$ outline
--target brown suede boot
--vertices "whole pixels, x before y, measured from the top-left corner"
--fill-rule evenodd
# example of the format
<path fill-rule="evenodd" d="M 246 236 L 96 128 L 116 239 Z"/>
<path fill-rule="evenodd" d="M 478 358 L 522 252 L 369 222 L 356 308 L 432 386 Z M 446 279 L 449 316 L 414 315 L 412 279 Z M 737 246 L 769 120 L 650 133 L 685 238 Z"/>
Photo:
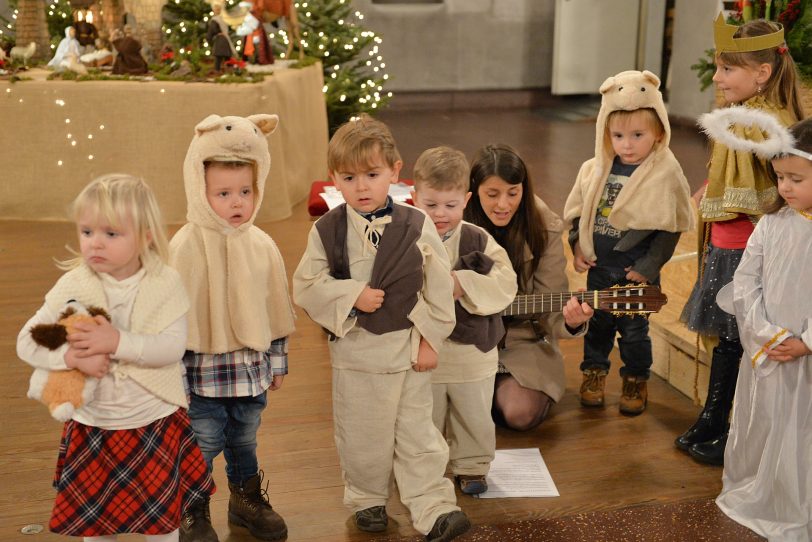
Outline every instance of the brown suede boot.
<path fill-rule="evenodd" d="M 266 488 L 261 487 L 263 472 L 261 472 L 247 480 L 241 487 L 236 484 L 229 483 L 230 496 L 228 510 L 228 518 L 230 523 L 247 528 L 254 537 L 264 540 L 279 540 L 287 537 L 287 527 L 282 517 L 274 511 L 268 500 Z"/>
<path fill-rule="evenodd" d="M 182 517 L 179 529 L 179 538 L 180 542 L 219 542 L 218 537 L 212 526 L 210 515 L 209 498 L 196 503 L 189 507 Z"/>
<path fill-rule="evenodd" d="M 583 371 L 583 378 L 580 390 L 580 401 L 583 406 L 592 407 L 603 406 L 604 402 L 604 398 L 605 380 L 608 373 L 606 370 L 595 368 L 590 368 Z"/>
<path fill-rule="evenodd" d="M 634 376 L 623 376 L 623 382 L 622 393 L 619 404 L 619 409 L 622 414 L 631 415 L 636 415 L 640 414 L 646 409 L 647 403 L 647 381 Z"/>

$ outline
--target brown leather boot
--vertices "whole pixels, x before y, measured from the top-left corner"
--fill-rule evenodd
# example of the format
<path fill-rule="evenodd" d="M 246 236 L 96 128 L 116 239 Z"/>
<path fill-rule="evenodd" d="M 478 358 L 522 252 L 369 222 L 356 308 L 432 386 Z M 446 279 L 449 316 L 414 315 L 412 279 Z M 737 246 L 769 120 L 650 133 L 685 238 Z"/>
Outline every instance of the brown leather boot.
<path fill-rule="evenodd" d="M 229 488 L 231 492 L 228 509 L 228 518 L 230 523 L 247 528 L 254 537 L 264 540 L 279 540 L 287 537 L 287 527 L 282 517 L 274 511 L 268 500 L 266 488 L 261 487 L 263 472 L 261 472 L 249 479 L 240 486 L 229 482 Z"/>
<path fill-rule="evenodd" d="M 209 498 L 196 503 L 189 507 L 182 517 L 179 532 L 179 538 L 180 542 L 219 542 L 218 537 L 212 526 L 210 515 Z"/>
<path fill-rule="evenodd" d="M 583 406 L 592 407 L 603 406 L 604 402 L 604 397 L 605 381 L 608 371 L 597 368 L 590 368 L 583 371 L 583 380 L 580 389 L 580 401 Z"/>
<path fill-rule="evenodd" d="M 620 413 L 628 415 L 636 415 L 640 414 L 646 409 L 647 403 L 647 381 L 634 376 L 623 376 L 623 382 L 622 393 L 619 404 Z"/>

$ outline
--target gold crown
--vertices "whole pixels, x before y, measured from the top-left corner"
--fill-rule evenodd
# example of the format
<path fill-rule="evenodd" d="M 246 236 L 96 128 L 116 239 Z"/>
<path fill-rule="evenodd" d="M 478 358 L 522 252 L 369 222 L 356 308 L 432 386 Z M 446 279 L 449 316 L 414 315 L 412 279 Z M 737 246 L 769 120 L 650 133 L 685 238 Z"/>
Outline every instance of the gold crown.
<path fill-rule="evenodd" d="M 738 53 L 758 51 L 780 46 L 784 43 L 784 30 L 783 26 L 777 23 L 780 29 L 774 33 L 759 36 L 734 38 L 734 34 L 739 27 L 734 25 L 730 25 L 726 23 L 723 15 L 720 11 L 714 23 L 714 39 L 717 54 L 722 53 Z"/>

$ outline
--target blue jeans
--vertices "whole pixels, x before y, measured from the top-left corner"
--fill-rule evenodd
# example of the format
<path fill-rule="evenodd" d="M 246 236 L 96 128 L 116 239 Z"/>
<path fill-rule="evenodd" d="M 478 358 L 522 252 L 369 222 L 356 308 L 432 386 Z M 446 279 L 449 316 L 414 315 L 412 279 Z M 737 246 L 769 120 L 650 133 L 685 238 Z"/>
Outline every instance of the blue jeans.
<path fill-rule="evenodd" d="M 258 463 L 256 453 L 257 442 L 256 436 L 261 420 L 261 414 L 267 405 L 266 397 L 267 391 L 254 397 L 238 397 L 212 398 L 200 396 L 192 393 L 188 412 L 197 441 L 210 472 L 213 472 L 213 459 L 223 451 L 226 462 L 226 473 L 229 482 L 240 485 L 258 473 Z"/>
<path fill-rule="evenodd" d="M 609 370 L 610 364 L 609 355 L 613 349 L 616 332 L 620 334 L 618 341 L 620 356 L 624 365 L 620 370 L 621 376 L 632 376 L 649 379 L 652 362 L 652 354 L 651 341 L 648 334 L 649 322 L 645 317 L 616 316 L 604 311 L 596 310 L 584 339 L 584 359 L 580 367 L 582 371 L 593 368 Z M 621 269 L 611 269 L 595 267 L 588 270 L 587 283 L 587 290 L 598 290 L 616 285 L 624 285 L 630 282 L 625 276 L 626 272 Z"/>

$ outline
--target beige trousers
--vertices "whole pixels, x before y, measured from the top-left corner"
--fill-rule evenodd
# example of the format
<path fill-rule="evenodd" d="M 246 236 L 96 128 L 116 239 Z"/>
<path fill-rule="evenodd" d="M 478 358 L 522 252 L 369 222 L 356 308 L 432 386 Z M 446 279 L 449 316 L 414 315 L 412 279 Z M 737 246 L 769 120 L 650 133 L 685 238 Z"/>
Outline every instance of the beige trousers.
<path fill-rule="evenodd" d="M 409 509 L 415 530 L 425 534 L 429 532 L 440 515 L 458 510 L 453 484 L 444 475 L 448 458 L 448 448 L 442 436 L 432 422 L 431 373 L 409 370 L 388 374 L 369 373 L 333 368 L 333 402 L 335 439 L 345 484 L 344 503 L 355 512 L 374 506 L 386 505 L 389 494 L 389 486 L 393 473 L 403 504 Z"/>
<path fill-rule="evenodd" d="M 454 475 L 483 475 L 487 474 L 495 454 L 495 426 L 491 416 L 491 411 L 494 388 L 495 374 L 483 380 L 461 383 L 433 383 L 432 387 L 434 400 L 433 419 L 436 426 L 446 437 L 449 446 L 450 468 Z"/>

